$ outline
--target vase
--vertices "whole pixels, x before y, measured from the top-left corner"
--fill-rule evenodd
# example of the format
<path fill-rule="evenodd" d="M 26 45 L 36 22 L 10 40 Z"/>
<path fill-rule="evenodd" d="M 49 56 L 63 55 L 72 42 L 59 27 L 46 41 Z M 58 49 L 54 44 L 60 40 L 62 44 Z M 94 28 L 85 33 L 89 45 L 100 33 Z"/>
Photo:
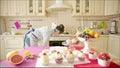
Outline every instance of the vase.
<path fill-rule="evenodd" d="M 84 53 L 87 53 L 88 54 L 91 50 L 90 46 L 89 48 L 88 40 L 83 39 L 85 38 L 78 37 L 78 39 L 79 41 L 84 43 L 84 47 L 81 51 Z"/>

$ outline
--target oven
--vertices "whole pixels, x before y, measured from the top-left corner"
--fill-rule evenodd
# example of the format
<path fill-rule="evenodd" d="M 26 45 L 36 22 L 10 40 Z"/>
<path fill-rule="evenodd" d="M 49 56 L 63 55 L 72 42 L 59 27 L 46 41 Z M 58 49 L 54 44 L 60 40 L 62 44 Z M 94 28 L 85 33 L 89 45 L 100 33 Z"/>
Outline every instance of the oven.
<path fill-rule="evenodd" d="M 65 45 L 61 45 L 63 44 L 61 43 L 65 41 L 60 41 L 57 40 L 53 41 L 49 41 L 49 46 L 63 46 Z"/>

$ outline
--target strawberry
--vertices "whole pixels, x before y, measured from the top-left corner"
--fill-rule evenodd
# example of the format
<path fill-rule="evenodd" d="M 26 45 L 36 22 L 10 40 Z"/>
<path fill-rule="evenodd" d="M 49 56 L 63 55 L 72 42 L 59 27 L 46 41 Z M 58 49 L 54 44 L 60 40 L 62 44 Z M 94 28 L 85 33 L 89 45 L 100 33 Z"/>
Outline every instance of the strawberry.
<path fill-rule="evenodd" d="M 106 60 L 106 61 L 110 59 L 110 55 L 109 57 L 108 53 L 100 53 L 98 56 L 99 59 Z"/>
<path fill-rule="evenodd" d="M 93 54 L 94 54 L 94 51 L 91 51 L 88 53 Z"/>
<path fill-rule="evenodd" d="M 43 53 L 43 55 L 46 55 L 46 53 Z"/>

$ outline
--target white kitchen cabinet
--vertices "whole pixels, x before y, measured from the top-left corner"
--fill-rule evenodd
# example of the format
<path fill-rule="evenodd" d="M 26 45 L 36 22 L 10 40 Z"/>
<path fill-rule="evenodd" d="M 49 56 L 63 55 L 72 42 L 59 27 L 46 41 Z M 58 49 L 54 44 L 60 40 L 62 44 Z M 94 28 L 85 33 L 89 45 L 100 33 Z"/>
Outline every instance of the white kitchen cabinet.
<path fill-rule="evenodd" d="M 16 16 L 26 16 L 27 14 L 27 0 L 15 0 L 16 2 Z"/>
<path fill-rule="evenodd" d="M 45 16 L 45 0 L 27 0 L 27 15 L 30 16 Z"/>
<path fill-rule="evenodd" d="M 119 10 L 118 8 L 119 11 L 119 15 L 120 13 L 120 0 L 119 1 Z"/>
<path fill-rule="evenodd" d="M 119 0 L 105 0 L 105 15 L 112 15 L 120 13 L 119 12 L 119 8 L 118 10 L 119 6 Z"/>
<path fill-rule="evenodd" d="M 104 4 L 104 0 L 94 0 L 94 15 L 96 16 L 100 16 L 104 15 L 104 7 L 105 9 Z"/>
<path fill-rule="evenodd" d="M 1 59 L 0 57 L 1 60 L 5 59 L 6 56 L 8 52 L 12 51 L 13 50 L 19 51 L 23 49 L 24 41 L 24 36 L 20 35 L 19 36 L 9 35 L 8 36 L 6 35 L 2 36 L 1 34 L 0 38 L 1 37 L 0 41 L 1 43 L 0 48 L 1 52 L 0 50 L 0 55 Z"/>
<path fill-rule="evenodd" d="M 83 11 L 82 12 L 84 16 L 94 15 L 94 9 L 95 11 L 94 6 L 94 0 L 83 0 L 83 10 L 82 8 Z"/>
<path fill-rule="evenodd" d="M 94 0 L 75 0 L 73 3 L 73 16 L 77 16 L 88 15 L 92 15 L 93 13 L 92 14 L 93 10 L 92 12 L 93 8 L 91 8 L 95 6 L 93 6 L 94 4 Z"/>
<path fill-rule="evenodd" d="M 25 16 L 27 12 L 27 1 L 25 0 L 0 0 L 0 10 L 1 8 L 0 12 L 0 16 Z"/>
<path fill-rule="evenodd" d="M 16 5 L 16 0 L 8 0 L 8 16 L 16 16 L 16 10 L 17 6 L 16 8 L 17 3 Z"/>
<path fill-rule="evenodd" d="M 102 36 L 99 38 L 95 39 L 91 39 L 89 42 L 90 47 L 96 50 L 104 52 L 107 52 L 108 42 L 108 36 Z"/>
<path fill-rule="evenodd" d="M 5 59 L 5 50 L 4 41 L 4 37 L 0 36 L 0 61 Z"/>
<path fill-rule="evenodd" d="M 120 58 L 120 37 L 109 36 L 108 43 L 108 52 L 112 55 L 118 58 Z"/>
<path fill-rule="evenodd" d="M 102 15 L 104 14 L 104 0 L 98 0 L 100 1 L 96 0 L 75 0 L 73 3 L 73 16 L 89 16 Z"/>
<path fill-rule="evenodd" d="M 45 0 L 0 0 L 0 10 L 1 8 L 0 12 L 0 16 L 45 16 Z"/>
<path fill-rule="evenodd" d="M 8 0 L 0 0 L 0 16 L 8 16 Z"/>
<path fill-rule="evenodd" d="M 27 12 L 27 1 L 25 0 L 8 0 L 8 16 L 26 16 Z"/>

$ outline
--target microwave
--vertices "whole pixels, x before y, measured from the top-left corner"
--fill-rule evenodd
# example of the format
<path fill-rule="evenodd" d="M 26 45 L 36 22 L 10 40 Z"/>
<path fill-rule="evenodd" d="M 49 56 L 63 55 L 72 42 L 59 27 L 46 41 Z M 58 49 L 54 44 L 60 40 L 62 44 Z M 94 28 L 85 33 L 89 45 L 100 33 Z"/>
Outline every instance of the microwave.
<path fill-rule="evenodd" d="M 65 41 L 49 41 L 49 46 L 63 46 L 65 45 L 61 45 L 63 44 L 61 43 Z"/>

